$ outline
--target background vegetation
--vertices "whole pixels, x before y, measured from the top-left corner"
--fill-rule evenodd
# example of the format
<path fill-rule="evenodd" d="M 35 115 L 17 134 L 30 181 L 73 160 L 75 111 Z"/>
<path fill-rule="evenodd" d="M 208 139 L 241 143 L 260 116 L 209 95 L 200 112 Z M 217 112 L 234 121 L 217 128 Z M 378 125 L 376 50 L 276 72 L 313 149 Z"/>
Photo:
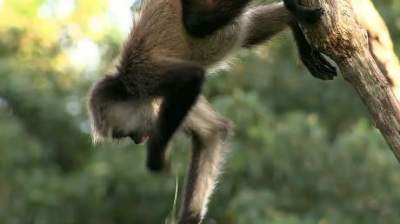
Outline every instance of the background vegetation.
<path fill-rule="evenodd" d="M 11 224 L 103 224 L 164 223 L 173 205 L 176 177 L 172 176 L 149 175 L 144 166 L 144 147 L 128 143 L 91 146 L 85 107 L 87 91 L 91 84 L 111 69 L 131 23 L 129 7 L 134 2 L 126 0 L 0 0 L 0 223 Z M 275 38 L 267 45 L 250 51 L 241 51 L 229 70 L 208 78 L 206 92 L 216 109 L 236 122 L 236 133 L 231 146 L 232 150 L 221 182 L 212 202 L 206 223 L 237 224 L 373 224 L 377 223 L 396 224 L 400 219 L 400 169 L 394 157 L 380 135 L 372 126 L 361 102 L 349 85 L 340 77 L 331 83 L 313 79 L 298 61 L 290 35 L 286 33 Z M 400 0 L 374 0 L 391 31 L 398 53 L 400 53 Z M 181 137 L 174 143 L 174 170 L 181 186 L 189 150 L 188 141 Z"/>

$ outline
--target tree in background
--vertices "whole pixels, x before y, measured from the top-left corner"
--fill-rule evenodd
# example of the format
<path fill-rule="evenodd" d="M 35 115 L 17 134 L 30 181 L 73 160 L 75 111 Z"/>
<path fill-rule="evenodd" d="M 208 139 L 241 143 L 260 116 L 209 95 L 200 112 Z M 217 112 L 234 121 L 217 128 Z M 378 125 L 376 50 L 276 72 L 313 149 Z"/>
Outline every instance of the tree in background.
<path fill-rule="evenodd" d="M 143 148 L 130 144 L 91 146 L 85 109 L 86 93 L 92 82 L 110 68 L 125 34 L 117 28 L 115 12 L 119 12 L 123 1 L 89 0 L 64 1 L 36 0 L 2 1 L 0 8 L 0 223 L 67 224 L 102 224 L 163 223 L 173 205 L 175 178 L 150 175 L 145 169 Z M 398 165 L 382 138 L 369 123 L 369 118 L 360 100 L 342 79 L 331 82 L 322 82 L 311 78 L 299 63 L 289 35 L 281 35 L 265 46 L 251 51 L 241 51 L 229 70 L 221 71 L 207 81 L 206 92 L 217 109 L 236 122 L 236 133 L 231 146 L 232 150 L 221 182 L 211 205 L 208 223 L 241 223 L 303 224 L 348 223 L 354 224 L 397 223 L 400 218 L 400 197 Z M 400 51 L 400 2 L 394 0 L 374 1 L 393 35 L 395 51 Z M 174 144 L 174 168 L 180 180 L 186 165 L 188 143 L 182 138 Z"/>

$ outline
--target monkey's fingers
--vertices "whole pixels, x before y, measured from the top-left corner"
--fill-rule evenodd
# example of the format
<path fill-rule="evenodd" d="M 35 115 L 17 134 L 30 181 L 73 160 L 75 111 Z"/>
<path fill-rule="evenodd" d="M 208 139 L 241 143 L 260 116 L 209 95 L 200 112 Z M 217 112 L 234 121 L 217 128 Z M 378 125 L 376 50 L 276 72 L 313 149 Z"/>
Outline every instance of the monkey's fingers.
<path fill-rule="evenodd" d="M 302 60 L 304 64 L 308 69 L 313 76 L 320 79 L 325 80 L 333 80 L 337 75 L 337 71 L 336 67 L 329 62 L 319 51 L 315 50 L 314 49 L 308 57 L 302 57 Z"/>
<path fill-rule="evenodd" d="M 322 53 L 317 50 L 313 50 L 312 52 L 314 60 L 316 61 L 318 65 L 322 66 L 324 70 L 330 72 L 330 73 L 334 73 L 334 76 L 336 76 L 336 67 L 329 62 L 326 58 L 326 57 L 322 55 Z"/>

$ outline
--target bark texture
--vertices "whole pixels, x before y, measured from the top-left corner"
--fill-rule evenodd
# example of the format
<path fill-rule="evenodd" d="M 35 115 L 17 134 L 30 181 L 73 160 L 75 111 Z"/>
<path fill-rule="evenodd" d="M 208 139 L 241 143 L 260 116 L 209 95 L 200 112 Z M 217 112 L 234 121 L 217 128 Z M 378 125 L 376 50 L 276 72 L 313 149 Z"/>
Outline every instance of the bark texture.
<path fill-rule="evenodd" d="M 358 17 L 353 9 L 351 0 L 301 0 L 302 4 L 308 7 L 322 7 L 325 13 L 322 19 L 318 24 L 302 26 L 310 42 L 324 53 L 333 59 L 338 65 L 344 77 L 356 90 L 367 107 L 371 115 L 375 125 L 380 131 L 384 137 L 399 161 L 400 161 L 400 105 L 391 87 L 392 86 L 387 77 L 384 75 L 370 50 L 370 45 L 367 31 L 363 28 L 357 20 Z M 361 10 L 360 13 L 365 13 Z"/>
<path fill-rule="evenodd" d="M 386 25 L 384 21 L 380 15 L 375 8 L 371 0 L 352 0 L 351 2 L 353 9 L 358 9 L 355 12 L 356 18 L 362 27 L 366 29 L 369 39 L 369 45 L 371 53 L 375 60 L 378 66 L 389 82 L 390 85 L 398 100 L 400 100 L 400 64 L 399 60 L 394 51 L 393 43 L 390 34 Z"/>

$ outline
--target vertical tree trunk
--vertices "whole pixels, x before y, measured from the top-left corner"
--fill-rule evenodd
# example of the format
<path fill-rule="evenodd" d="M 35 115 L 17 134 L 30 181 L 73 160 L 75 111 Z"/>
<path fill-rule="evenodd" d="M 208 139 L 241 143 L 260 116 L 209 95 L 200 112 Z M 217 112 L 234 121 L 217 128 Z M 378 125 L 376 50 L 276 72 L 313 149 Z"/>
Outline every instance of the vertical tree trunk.
<path fill-rule="evenodd" d="M 362 100 L 367 107 L 371 115 L 375 125 L 380 131 L 400 162 L 400 105 L 391 87 L 392 86 L 381 70 L 371 53 L 368 35 L 365 29 L 362 28 L 357 20 L 357 16 L 352 7 L 352 0 L 301 0 L 302 4 L 308 7 L 320 7 L 324 9 L 325 14 L 321 22 L 315 25 L 305 25 L 302 27 L 311 43 L 334 60 L 338 65 L 342 72 L 345 79 L 356 89 Z M 364 12 L 357 8 L 357 11 Z M 368 16 L 369 20 L 372 17 Z"/>

